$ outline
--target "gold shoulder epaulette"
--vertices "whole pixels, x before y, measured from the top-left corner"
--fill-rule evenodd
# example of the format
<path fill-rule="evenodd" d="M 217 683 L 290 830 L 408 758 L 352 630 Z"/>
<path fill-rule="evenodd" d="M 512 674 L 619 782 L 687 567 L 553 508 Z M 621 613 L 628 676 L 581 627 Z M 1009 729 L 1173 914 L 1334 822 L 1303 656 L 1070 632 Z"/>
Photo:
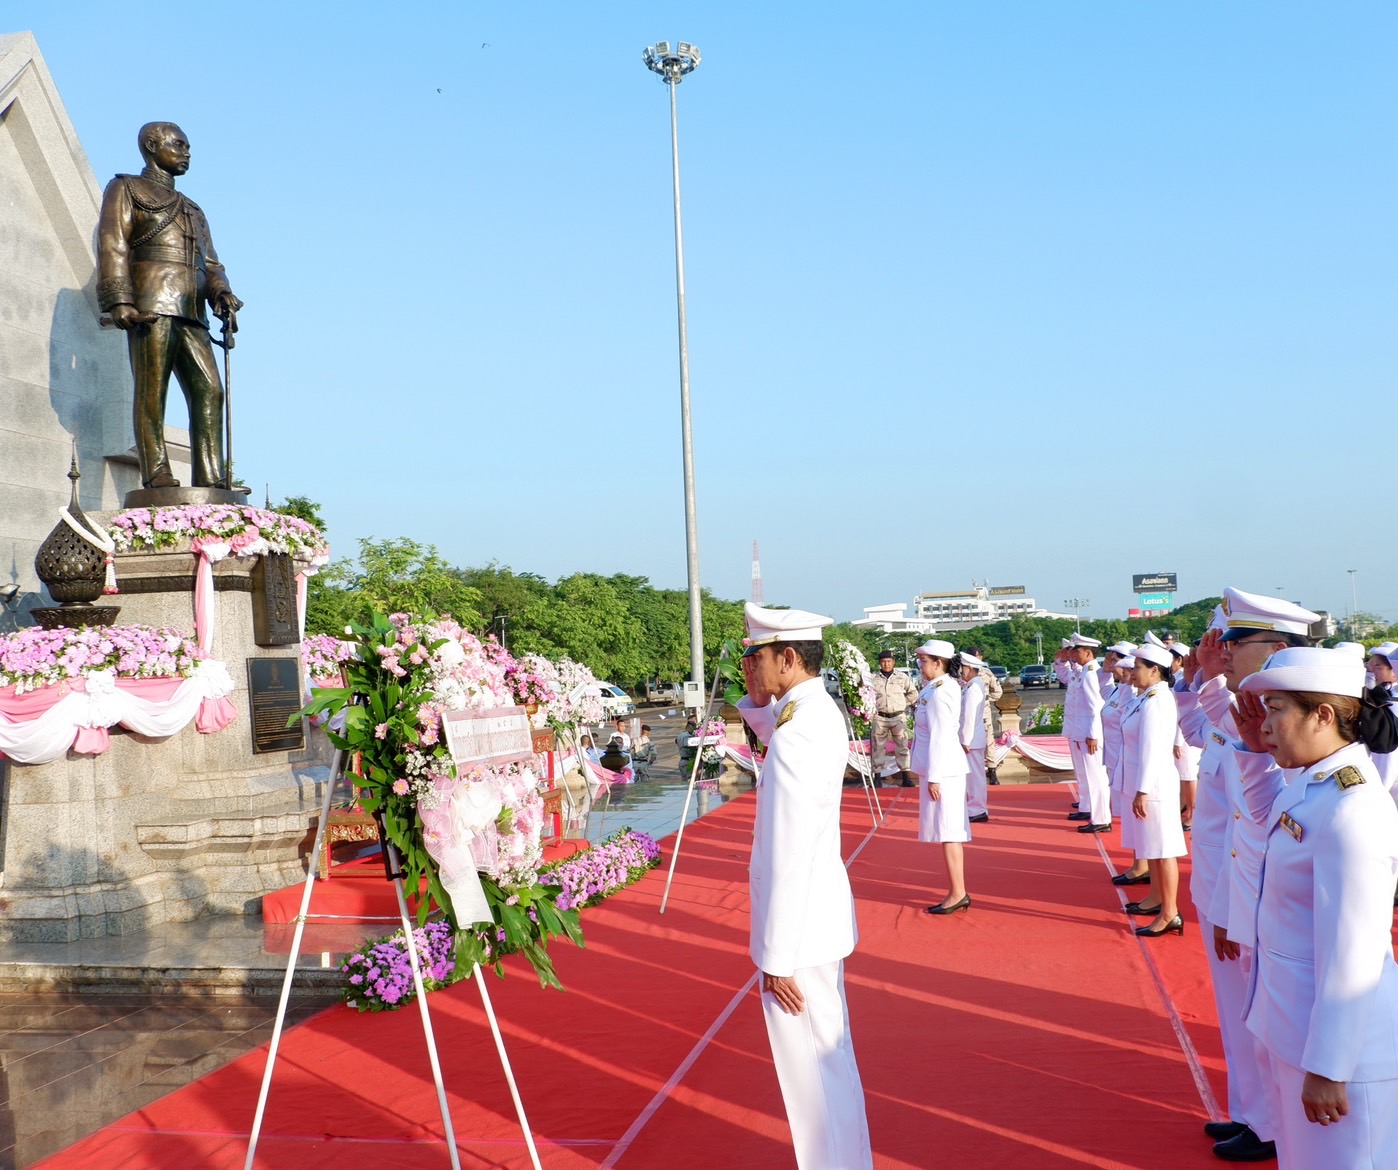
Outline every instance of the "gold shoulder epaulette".
<path fill-rule="evenodd" d="M 797 705 L 795 701 L 789 701 L 783 708 L 780 713 L 776 723 L 776 728 L 780 728 L 793 717 L 796 710 Z"/>
<path fill-rule="evenodd" d="M 1333 778 L 1341 790 L 1347 790 L 1352 787 L 1365 783 L 1365 778 L 1359 770 L 1352 766 L 1344 766 L 1333 773 Z"/>

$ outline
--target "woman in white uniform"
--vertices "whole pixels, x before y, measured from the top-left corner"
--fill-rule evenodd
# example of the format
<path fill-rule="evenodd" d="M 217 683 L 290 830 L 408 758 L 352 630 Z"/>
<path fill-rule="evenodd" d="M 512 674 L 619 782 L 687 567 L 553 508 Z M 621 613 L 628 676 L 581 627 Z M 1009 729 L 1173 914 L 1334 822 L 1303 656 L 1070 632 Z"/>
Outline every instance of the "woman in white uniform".
<path fill-rule="evenodd" d="M 971 839 L 966 803 L 967 759 L 960 740 L 961 690 L 952 668 L 956 650 L 948 641 L 933 639 L 918 647 L 917 654 L 924 684 L 915 709 L 915 739 L 910 752 L 910 770 L 918 781 L 920 805 L 919 841 L 942 843 L 948 874 L 948 891 L 942 902 L 926 907 L 927 914 L 940 915 L 969 910 L 971 903 L 964 879 L 964 843 Z"/>
<path fill-rule="evenodd" d="M 990 821 L 986 804 L 986 761 L 987 739 L 986 728 L 987 692 L 980 672 L 989 670 L 987 665 L 976 656 L 963 652 L 959 658 L 962 695 L 959 740 L 964 753 L 967 767 L 967 809 L 969 823 L 982 823 Z"/>
<path fill-rule="evenodd" d="M 1257 914 L 1257 946 L 1244 1020 L 1269 1052 L 1280 1170 L 1389 1170 L 1398 1164 L 1398 968 L 1393 959 L 1391 899 L 1398 870 L 1398 810 L 1385 792 L 1366 745 L 1379 734 L 1386 708 L 1362 701 L 1364 665 L 1345 651 L 1296 647 L 1279 651 L 1241 684 L 1235 721 L 1246 750 L 1237 751 L 1247 812 L 1267 833 Z"/>
<path fill-rule="evenodd" d="M 1123 873 L 1113 875 L 1113 884 L 1120 886 L 1149 883 L 1147 864 L 1135 855 L 1133 845 L 1134 830 L 1129 798 L 1123 788 L 1122 754 L 1122 720 L 1127 707 L 1136 697 L 1129 677 L 1135 664 L 1133 643 L 1122 641 L 1108 648 L 1103 668 L 1110 671 L 1114 683 L 1104 691 L 1102 715 L 1103 739 L 1103 763 L 1108 772 L 1111 788 L 1111 811 L 1121 830 L 1121 847 L 1133 852 L 1131 865 Z"/>
<path fill-rule="evenodd" d="M 1124 791 L 1132 798 L 1132 846 L 1137 857 L 1147 863 L 1151 887 L 1144 898 L 1125 907 L 1130 914 L 1150 917 L 1152 921 L 1136 930 L 1137 935 L 1155 938 L 1167 933 L 1183 934 L 1184 922 L 1178 911 L 1178 858 L 1187 852 L 1180 817 L 1179 778 L 1173 749 L 1178 728 L 1176 704 L 1169 688 L 1171 655 L 1168 649 L 1147 643 L 1136 648 L 1132 682 L 1140 693 L 1122 718 L 1123 750 L 1122 762 Z"/>

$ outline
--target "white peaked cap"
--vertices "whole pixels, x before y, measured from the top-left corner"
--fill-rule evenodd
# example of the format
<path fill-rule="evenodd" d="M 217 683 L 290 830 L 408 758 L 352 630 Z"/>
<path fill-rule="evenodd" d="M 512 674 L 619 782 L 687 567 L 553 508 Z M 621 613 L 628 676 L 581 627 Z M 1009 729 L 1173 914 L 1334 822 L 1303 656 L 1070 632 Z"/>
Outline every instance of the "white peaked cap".
<path fill-rule="evenodd" d="M 987 663 L 969 652 L 962 652 L 960 659 L 961 665 L 972 667 L 978 670 L 988 668 Z"/>
<path fill-rule="evenodd" d="M 1147 630 L 1144 636 L 1144 640 L 1143 644 L 1153 645 L 1159 647 L 1165 647 L 1166 645 L 1162 639 L 1151 630 Z"/>
<path fill-rule="evenodd" d="M 1078 633 L 1074 633 L 1069 640 L 1071 646 L 1076 648 L 1083 647 L 1095 649 L 1101 646 L 1100 640 Z"/>
<path fill-rule="evenodd" d="M 1134 656 L 1138 662 L 1146 662 L 1156 665 L 1164 670 L 1168 670 L 1173 665 L 1173 655 L 1167 647 L 1146 643 L 1137 647 Z"/>
<path fill-rule="evenodd" d="M 1073 644 L 1072 638 L 1064 638 L 1061 642 L 1061 648 L 1065 649 L 1070 648 Z"/>
<path fill-rule="evenodd" d="M 1308 635 L 1311 624 L 1319 620 L 1319 615 L 1278 597 L 1247 593 L 1230 587 L 1225 590 L 1223 606 L 1228 621 L 1223 640 L 1233 640 L 1261 631 L 1283 634 Z"/>
<path fill-rule="evenodd" d="M 1124 657 L 1132 654 L 1136 648 L 1136 644 L 1124 640 L 1116 643 L 1107 648 L 1108 651 Z"/>
<path fill-rule="evenodd" d="M 1168 648 L 1173 655 L 1180 658 L 1186 657 L 1190 652 L 1191 648 L 1187 643 L 1177 642 L 1171 644 Z"/>
<path fill-rule="evenodd" d="M 774 609 L 760 607 L 749 601 L 745 605 L 745 617 L 748 633 L 746 656 L 761 647 L 779 641 L 822 641 L 822 629 L 833 624 L 833 618 L 797 609 Z"/>
<path fill-rule="evenodd" d="M 1220 604 L 1215 606 L 1210 622 L 1207 628 L 1209 630 L 1217 630 L 1221 631 L 1226 629 L 1228 618 L 1223 606 Z"/>
<path fill-rule="evenodd" d="M 1391 641 L 1385 641 L 1367 651 L 1369 656 L 1376 655 L 1391 658 L 1398 652 L 1398 644 Z"/>
<path fill-rule="evenodd" d="M 1127 654 L 1122 657 L 1120 661 L 1116 664 L 1118 667 L 1133 668 L 1136 664 L 1136 658 L 1131 654 Z"/>
<path fill-rule="evenodd" d="M 1336 643 L 1333 648 L 1337 650 L 1342 650 L 1352 654 L 1355 654 L 1361 659 L 1367 658 L 1369 654 L 1379 652 L 1377 647 L 1374 652 L 1366 652 L 1364 646 L 1360 643 L 1346 641 Z"/>
<path fill-rule="evenodd" d="M 1363 693 L 1365 674 L 1363 662 L 1351 652 L 1324 648 L 1297 647 L 1282 649 L 1272 654 L 1260 670 L 1244 679 L 1239 689 L 1252 692 L 1281 691 L 1308 691 L 1359 698 Z"/>
<path fill-rule="evenodd" d="M 931 639 L 916 648 L 916 654 L 920 657 L 932 657 L 948 659 L 955 657 L 956 652 L 954 646 L 948 641 L 937 639 Z"/>

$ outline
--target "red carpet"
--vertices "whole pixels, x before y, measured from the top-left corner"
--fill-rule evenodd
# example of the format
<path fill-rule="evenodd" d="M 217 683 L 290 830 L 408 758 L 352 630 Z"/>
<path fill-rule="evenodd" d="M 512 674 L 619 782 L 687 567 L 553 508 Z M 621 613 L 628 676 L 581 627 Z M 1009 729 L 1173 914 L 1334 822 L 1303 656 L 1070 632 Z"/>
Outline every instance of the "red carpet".
<path fill-rule="evenodd" d="M 864 844 L 871 823 L 861 791 L 846 791 L 845 854 L 851 856 L 862 938 L 846 969 L 850 1008 L 867 1098 L 877 1168 L 917 1170 L 932 1166 L 1154 1170 L 1217 1166 L 1200 1126 L 1207 1116 L 1189 1054 L 1197 1048 L 1204 1093 L 1222 1096 L 1222 1064 L 1201 946 L 1191 914 L 1184 939 L 1136 940 L 1094 836 L 1072 832 L 1066 787 L 1055 785 L 993 789 L 991 824 L 979 826 L 967 854 L 971 913 L 934 921 L 920 910 L 942 892 L 940 847 L 916 843 L 916 800 L 911 789 L 882 794 L 894 803 L 886 825 Z M 728 803 L 688 828 L 667 914 L 657 915 L 665 869 L 585 914 L 586 950 L 560 946 L 554 954 L 567 993 L 545 992 L 518 962 L 506 981 L 487 978 L 545 1168 L 619 1167 L 625 1170 L 789 1169 L 794 1163 L 755 992 L 737 995 L 753 974 L 746 952 L 746 876 L 753 798 Z M 333 1008 L 286 1034 L 256 1164 L 269 1170 L 346 1170 L 448 1166 L 416 1007 L 374 1016 Z M 46 1170 L 116 1164 L 128 1170 L 242 1167 L 264 1056 L 258 1051 L 104 1129 L 43 1163 Z M 430 997 L 463 1167 L 517 1169 L 529 1163 L 474 985 L 468 982 Z M 1183 1050 L 1169 1004 L 1193 1046 Z"/>

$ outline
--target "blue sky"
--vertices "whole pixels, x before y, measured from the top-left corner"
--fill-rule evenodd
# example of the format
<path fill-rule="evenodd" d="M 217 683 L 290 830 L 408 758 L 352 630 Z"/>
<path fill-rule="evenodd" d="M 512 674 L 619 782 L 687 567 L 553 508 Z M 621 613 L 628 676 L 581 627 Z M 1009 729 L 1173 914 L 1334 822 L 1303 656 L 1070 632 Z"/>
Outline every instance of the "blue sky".
<path fill-rule="evenodd" d="M 552 577 L 578 570 L 644 574 L 661 587 L 685 584 L 667 97 L 640 51 L 658 39 L 697 43 L 704 61 L 678 92 L 702 581 L 722 597 L 747 596 L 751 540 L 761 540 L 767 599 L 854 618 L 867 606 L 980 581 L 1025 585 L 1043 605 L 1088 596 L 1095 617 L 1125 613 L 1133 573 L 1177 571 L 1182 601 L 1236 586 L 1346 613 L 1353 567 L 1359 606 L 1398 621 L 1392 466 L 1398 433 L 1398 7 L 1388 3 L 929 3 L 899 5 L 314 3 L 187 7 L 143 27 L 104 3 L 9 4 L 7 27 L 33 29 L 99 181 L 139 167 L 134 132 L 147 119 L 179 120 L 195 147 L 183 188 L 204 207 L 244 310 L 234 379 L 238 469 L 255 490 L 321 500 L 337 552 L 353 553 L 357 536 L 413 536 L 460 565 L 496 561 Z"/>

